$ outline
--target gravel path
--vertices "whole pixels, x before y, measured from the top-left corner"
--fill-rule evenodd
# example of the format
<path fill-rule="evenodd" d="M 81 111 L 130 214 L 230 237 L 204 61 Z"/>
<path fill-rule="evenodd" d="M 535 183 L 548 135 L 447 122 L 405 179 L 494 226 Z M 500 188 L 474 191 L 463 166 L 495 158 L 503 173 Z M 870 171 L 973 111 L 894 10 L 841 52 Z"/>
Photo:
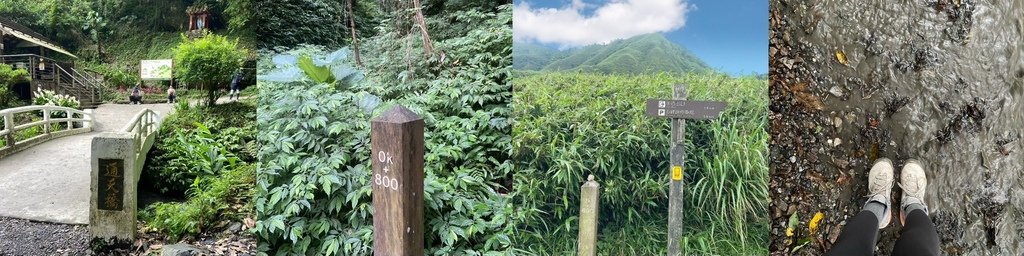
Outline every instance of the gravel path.
<path fill-rule="evenodd" d="M 57 224 L 44 222 L 38 222 L 20 219 L 0 217 L 0 255 L 94 255 L 88 248 L 89 241 L 88 228 L 84 225 Z"/>

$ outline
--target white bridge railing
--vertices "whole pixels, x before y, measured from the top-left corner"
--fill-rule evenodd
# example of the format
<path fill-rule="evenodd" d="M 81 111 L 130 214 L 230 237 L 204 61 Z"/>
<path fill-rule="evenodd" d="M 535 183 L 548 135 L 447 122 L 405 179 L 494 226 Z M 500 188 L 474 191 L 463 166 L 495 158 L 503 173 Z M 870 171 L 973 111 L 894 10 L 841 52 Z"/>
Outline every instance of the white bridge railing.
<path fill-rule="evenodd" d="M 138 185 L 140 174 L 145 162 L 147 153 L 153 145 L 160 125 L 160 118 L 158 113 L 150 109 L 145 109 L 138 112 L 121 131 L 103 133 L 93 137 L 91 148 L 91 157 L 92 165 L 90 187 L 89 234 L 94 239 L 116 239 L 134 241 L 137 235 Z"/>
<path fill-rule="evenodd" d="M 0 125 L 0 145 L 0 158 L 53 139 L 92 131 L 94 124 L 94 117 L 90 110 L 84 111 L 66 107 L 47 105 L 41 106 L 35 105 L 0 110 Z M 52 115 L 64 113 L 64 117 L 56 117 Z M 25 131 L 29 129 L 42 129 L 35 132 Z"/>
<path fill-rule="evenodd" d="M 141 170 L 148 152 L 151 148 L 155 140 L 157 132 L 159 128 L 159 118 L 158 113 L 150 109 L 144 109 L 136 114 L 126 125 L 120 132 L 131 134 L 134 138 L 135 160 L 135 170 Z"/>

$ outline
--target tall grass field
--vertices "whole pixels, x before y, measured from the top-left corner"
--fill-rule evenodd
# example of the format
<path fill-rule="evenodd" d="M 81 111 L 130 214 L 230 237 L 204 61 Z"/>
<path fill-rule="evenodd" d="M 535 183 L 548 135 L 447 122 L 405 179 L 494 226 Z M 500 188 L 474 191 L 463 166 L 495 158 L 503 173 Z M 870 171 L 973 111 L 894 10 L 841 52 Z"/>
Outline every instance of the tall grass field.
<path fill-rule="evenodd" d="M 644 116 L 645 100 L 649 98 L 671 98 L 674 84 L 687 84 L 688 100 L 711 100 L 728 102 L 719 119 L 686 121 L 684 181 L 685 187 L 684 253 L 692 255 L 746 255 L 767 253 L 767 112 L 767 80 L 754 77 L 737 78 L 711 73 L 704 74 L 608 75 L 577 73 L 518 73 L 513 86 L 513 116 L 514 204 L 519 209 L 513 245 L 527 254 L 559 255 L 576 253 L 580 188 L 588 175 L 593 174 L 601 185 L 598 247 L 600 255 L 664 255 L 666 251 L 668 204 L 670 120 Z"/>

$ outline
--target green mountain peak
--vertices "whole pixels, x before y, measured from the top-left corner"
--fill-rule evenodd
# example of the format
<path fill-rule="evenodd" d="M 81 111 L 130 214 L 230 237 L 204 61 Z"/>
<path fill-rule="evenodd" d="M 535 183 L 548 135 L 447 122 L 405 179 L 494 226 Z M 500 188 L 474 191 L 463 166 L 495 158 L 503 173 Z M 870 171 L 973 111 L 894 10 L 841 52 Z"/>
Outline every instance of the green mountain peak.
<path fill-rule="evenodd" d="M 592 45 L 579 48 L 561 51 L 549 48 L 542 45 L 520 42 L 515 42 L 513 48 L 513 68 L 517 70 L 556 71 L 578 71 L 598 73 L 621 74 L 655 73 L 660 72 L 676 73 L 701 72 L 713 70 L 708 65 L 684 48 L 670 41 L 659 33 L 650 33 L 619 40 L 603 45 Z"/>

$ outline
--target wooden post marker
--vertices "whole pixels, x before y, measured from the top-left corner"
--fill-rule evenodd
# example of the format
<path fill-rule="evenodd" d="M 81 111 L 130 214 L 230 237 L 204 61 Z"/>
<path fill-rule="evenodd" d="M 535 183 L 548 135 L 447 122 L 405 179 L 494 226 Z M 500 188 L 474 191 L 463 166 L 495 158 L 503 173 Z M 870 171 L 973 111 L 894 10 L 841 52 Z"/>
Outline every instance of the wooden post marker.
<path fill-rule="evenodd" d="M 702 101 L 686 101 L 686 86 L 681 84 L 674 86 L 673 100 L 663 99 L 648 99 L 646 103 L 646 115 L 661 118 L 671 118 L 670 182 L 668 232 L 668 256 L 682 255 L 680 243 L 683 231 L 683 186 L 682 182 L 683 174 L 683 166 L 685 162 L 684 142 L 685 136 L 685 119 L 716 119 L 720 113 L 726 106 L 726 102 Z"/>
<path fill-rule="evenodd" d="M 599 204 L 600 186 L 595 180 L 594 175 L 589 175 L 588 180 L 585 184 L 581 186 L 581 206 L 579 219 L 578 252 L 578 256 L 597 256 L 597 248 L 596 244 L 597 240 L 599 209 Z"/>
<path fill-rule="evenodd" d="M 424 209 L 423 187 L 424 183 L 424 122 L 420 116 L 401 106 L 396 106 L 371 121 L 371 153 L 373 174 L 371 178 L 373 199 L 374 255 L 424 255 L 423 213 Z"/>

